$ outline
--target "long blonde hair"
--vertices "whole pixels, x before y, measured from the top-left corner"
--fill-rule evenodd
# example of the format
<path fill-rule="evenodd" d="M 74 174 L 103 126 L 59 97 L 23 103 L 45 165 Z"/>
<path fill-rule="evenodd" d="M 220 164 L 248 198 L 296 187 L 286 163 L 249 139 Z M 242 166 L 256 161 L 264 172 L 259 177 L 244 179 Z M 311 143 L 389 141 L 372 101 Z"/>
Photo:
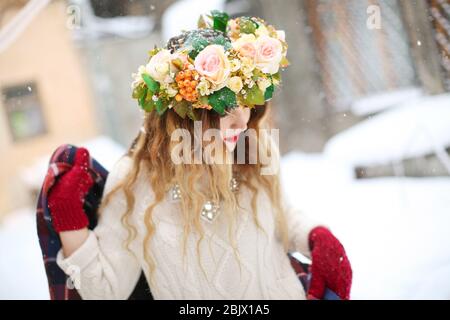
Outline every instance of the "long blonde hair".
<path fill-rule="evenodd" d="M 257 219 L 257 196 L 262 188 L 268 194 L 276 213 L 275 219 L 277 232 L 281 237 L 283 247 L 287 252 L 288 244 L 287 227 L 280 195 L 280 184 L 278 175 L 260 175 L 262 165 L 259 161 L 255 164 L 223 164 L 183 164 L 175 165 L 171 160 L 171 151 L 174 146 L 171 136 L 172 132 L 178 128 L 188 129 L 192 137 L 194 133 L 193 121 L 187 118 L 183 119 L 170 110 L 163 115 L 159 116 L 154 111 L 146 116 L 143 124 L 144 130 L 139 132 L 126 154 L 132 159 L 132 167 L 125 177 L 104 196 L 99 210 L 100 214 L 116 192 L 122 189 L 126 198 L 127 207 L 122 216 L 122 222 L 128 231 L 127 248 L 136 237 L 138 229 L 129 221 L 136 201 L 132 190 L 140 171 L 145 170 L 148 174 L 155 201 L 146 208 L 144 218 L 147 233 L 143 241 L 144 257 L 152 275 L 155 268 L 155 262 L 149 253 L 149 244 L 155 231 L 155 226 L 152 219 L 153 210 L 159 203 L 163 201 L 167 192 L 174 183 L 178 183 L 182 194 L 181 205 L 184 220 L 183 257 L 186 253 L 186 242 L 192 227 L 201 235 L 197 243 L 198 258 L 200 262 L 200 243 L 204 237 L 204 233 L 200 221 L 200 214 L 201 208 L 206 200 L 220 201 L 222 210 L 228 218 L 229 223 L 228 232 L 235 255 L 239 261 L 235 239 L 231 236 L 239 205 L 238 198 L 230 189 L 230 180 L 234 172 L 239 179 L 240 185 L 245 186 L 249 189 L 252 195 L 251 203 L 253 219 L 257 227 L 265 232 Z M 270 108 L 267 101 L 265 105 L 257 106 L 252 109 L 248 127 L 254 129 L 259 140 L 259 129 L 267 127 L 267 121 Z M 219 128 L 220 118 L 213 112 L 201 108 L 198 112 L 204 130 L 208 128 Z M 206 176 L 208 182 L 207 191 L 199 189 L 197 182 Z M 245 152 L 247 161 L 249 148 L 246 144 Z"/>

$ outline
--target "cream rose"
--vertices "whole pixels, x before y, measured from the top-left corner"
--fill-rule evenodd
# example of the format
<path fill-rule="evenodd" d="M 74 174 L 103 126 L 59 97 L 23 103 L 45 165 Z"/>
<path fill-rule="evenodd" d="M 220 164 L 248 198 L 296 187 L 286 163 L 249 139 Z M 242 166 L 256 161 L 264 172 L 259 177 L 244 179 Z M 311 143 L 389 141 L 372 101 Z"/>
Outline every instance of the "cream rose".
<path fill-rule="evenodd" d="M 149 62 L 146 66 L 146 72 L 155 80 L 162 83 L 170 83 L 174 81 L 170 74 L 174 66 L 172 65 L 171 60 L 173 59 L 172 55 L 169 50 L 163 49 L 156 54 L 151 58 Z"/>
<path fill-rule="evenodd" d="M 229 78 L 227 83 L 227 87 L 233 91 L 233 92 L 238 93 L 243 87 L 243 83 L 241 77 L 237 76 L 232 76 L 234 77 Z"/>
<path fill-rule="evenodd" d="M 233 48 L 237 51 L 238 51 L 241 56 L 250 58 L 253 60 L 255 59 L 257 51 L 256 42 L 256 37 L 252 34 L 242 34 L 239 39 L 238 39 L 232 43 Z"/>
<path fill-rule="evenodd" d="M 224 49 L 221 45 L 209 45 L 202 50 L 196 57 L 194 61 L 194 65 L 195 69 L 199 74 L 203 76 L 214 85 L 218 89 L 225 85 L 230 73 L 230 63 Z"/>
<path fill-rule="evenodd" d="M 278 72 L 280 63 L 282 58 L 282 45 L 279 40 L 269 36 L 263 35 L 257 39 L 257 50 L 256 54 L 255 63 L 256 67 L 265 73 L 274 74 Z"/>

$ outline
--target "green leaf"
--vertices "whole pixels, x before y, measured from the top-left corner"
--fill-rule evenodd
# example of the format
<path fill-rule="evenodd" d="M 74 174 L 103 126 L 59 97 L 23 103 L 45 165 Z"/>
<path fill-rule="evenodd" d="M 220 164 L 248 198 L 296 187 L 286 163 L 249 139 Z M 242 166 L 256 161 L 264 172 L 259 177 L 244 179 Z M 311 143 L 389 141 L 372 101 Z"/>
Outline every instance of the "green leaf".
<path fill-rule="evenodd" d="M 212 107 L 215 111 L 221 115 L 223 115 L 226 108 L 228 108 L 236 106 L 236 94 L 230 89 L 226 87 L 223 87 L 223 88 L 219 90 L 208 96 L 208 102 Z"/>
<path fill-rule="evenodd" d="M 143 110 L 147 112 L 151 112 L 155 109 L 155 105 L 153 101 L 151 100 L 147 101 L 145 101 L 142 107 Z"/>
<path fill-rule="evenodd" d="M 257 85 L 255 85 L 253 86 L 247 90 L 247 95 L 245 99 L 246 103 L 250 104 L 251 105 L 260 105 L 264 104 L 265 101 L 263 92 L 261 91 Z"/>
<path fill-rule="evenodd" d="M 272 75 L 272 78 L 278 81 L 282 80 L 281 79 L 281 75 L 279 70 L 278 72 Z"/>
<path fill-rule="evenodd" d="M 179 101 L 181 102 L 176 102 L 176 99 L 173 106 L 174 111 L 183 119 L 185 118 L 189 108 L 188 104 L 185 100 Z"/>
<path fill-rule="evenodd" d="M 145 92 L 145 88 L 143 86 L 139 85 L 138 86 L 134 88 L 132 94 L 132 98 L 137 99 L 141 99 Z"/>
<path fill-rule="evenodd" d="M 225 50 L 228 50 L 232 48 L 232 46 L 230 40 L 226 38 L 222 35 L 218 35 L 213 41 L 213 44 L 217 44 L 223 46 Z"/>
<path fill-rule="evenodd" d="M 205 38 L 201 35 L 198 35 L 194 33 L 194 34 L 189 37 L 184 44 L 192 46 L 193 49 L 188 54 L 190 58 L 194 60 L 199 53 L 201 51 L 211 43 Z"/>
<path fill-rule="evenodd" d="M 239 24 L 240 28 L 240 32 L 248 34 L 254 34 L 258 26 L 254 21 L 247 17 L 241 17 Z"/>
<path fill-rule="evenodd" d="M 156 110 L 157 112 L 160 116 L 164 114 L 164 113 L 168 108 L 168 104 L 163 102 L 161 99 L 157 99 L 159 100 L 156 100 L 154 104 L 155 104 Z"/>
<path fill-rule="evenodd" d="M 188 107 L 187 114 L 187 115 L 191 120 L 196 121 L 197 121 L 199 117 L 196 114 L 196 113 L 191 105 Z"/>
<path fill-rule="evenodd" d="M 142 95 L 139 99 L 139 105 L 142 107 L 144 107 L 144 105 L 146 98 L 148 89 L 149 88 L 145 87 Z"/>
<path fill-rule="evenodd" d="M 264 99 L 266 100 L 270 100 L 272 98 L 274 90 L 274 86 L 272 83 L 270 86 L 266 88 L 264 95 Z"/>
<path fill-rule="evenodd" d="M 156 93 L 159 92 L 159 83 L 156 81 L 150 76 L 146 74 L 142 74 L 142 77 L 147 86 L 152 93 Z"/>
<path fill-rule="evenodd" d="M 228 14 L 224 12 L 217 10 L 213 10 L 212 9 L 211 14 L 213 18 L 213 29 L 218 30 L 224 32 L 226 31 L 226 28 L 229 18 Z"/>

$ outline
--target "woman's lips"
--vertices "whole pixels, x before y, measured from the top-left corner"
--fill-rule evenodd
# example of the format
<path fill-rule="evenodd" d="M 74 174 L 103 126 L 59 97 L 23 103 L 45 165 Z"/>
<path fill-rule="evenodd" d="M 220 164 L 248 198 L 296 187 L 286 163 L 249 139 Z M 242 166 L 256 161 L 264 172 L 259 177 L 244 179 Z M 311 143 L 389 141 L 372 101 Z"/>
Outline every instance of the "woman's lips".
<path fill-rule="evenodd" d="M 225 137 L 224 140 L 228 142 L 233 142 L 233 143 L 237 142 L 237 141 L 239 137 L 239 135 L 235 135 L 230 137 Z"/>

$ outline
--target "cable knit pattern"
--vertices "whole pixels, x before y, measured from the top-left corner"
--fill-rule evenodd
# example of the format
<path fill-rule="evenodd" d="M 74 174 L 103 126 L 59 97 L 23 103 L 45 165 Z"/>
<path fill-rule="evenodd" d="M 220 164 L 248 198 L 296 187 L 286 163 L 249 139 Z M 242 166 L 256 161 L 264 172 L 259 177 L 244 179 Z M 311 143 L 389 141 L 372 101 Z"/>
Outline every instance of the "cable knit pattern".
<path fill-rule="evenodd" d="M 239 196 L 241 207 L 235 232 L 240 255 L 241 267 L 236 259 L 228 237 L 227 217 L 223 214 L 219 215 L 213 223 L 201 220 L 205 230 L 205 236 L 200 245 L 201 266 L 199 265 L 196 247 L 198 236 L 193 230 L 188 237 L 187 253 L 183 260 L 182 248 L 183 227 L 180 204 L 167 199 L 155 207 L 153 219 L 157 228 L 149 248 L 156 263 L 152 293 L 155 299 L 305 299 L 305 292 L 295 273 L 275 231 L 273 210 L 269 199 L 265 192 L 259 192 L 258 207 L 259 220 L 267 235 L 257 228 L 251 215 L 250 194 L 246 187 L 240 187 Z M 126 207 L 126 201 L 122 191 L 116 193 L 104 210 L 96 228 L 89 232 L 88 239 L 70 256 L 65 258 L 60 250 L 57 256 L 57 264 L 79 284 L 78 290 L 83 299 L 126 299 L 135 287 L 142 268 L 148 280 L 150 275 L 144 258 L 142 241 L 146 233 L 145 225 L 143 221 L 145 209 L 154 200 L 146 173 L 141 173 L 134 188 L 136 203 L 132 216 L 132 222 L 138 230 L 137 239 L 131 243 L 131 253 L 122 245 L 128 234 L 121 222 L 121 217 Z M 311 229 L 318 225 L 300 211 L 291 207 L 286 211 L 290 234 L 290 251 L 299 251 L 309 257 L 308 236 Z M 131 166 L 131 159 L 127 156 L 118 161 L 109 175 L 105 187 L 105 194 L 127 173 Z"/>

